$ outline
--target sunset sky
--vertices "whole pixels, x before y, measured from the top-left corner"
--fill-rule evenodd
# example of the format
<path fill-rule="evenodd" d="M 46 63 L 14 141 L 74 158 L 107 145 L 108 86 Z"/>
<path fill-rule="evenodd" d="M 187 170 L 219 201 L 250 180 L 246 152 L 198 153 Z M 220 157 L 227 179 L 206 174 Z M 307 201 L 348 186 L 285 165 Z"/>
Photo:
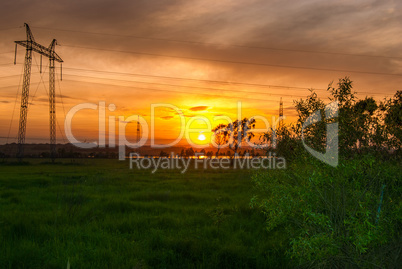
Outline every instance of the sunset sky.
<path fill-rule="evenodd" d="M 63 60 L 63 80 L 60 82 L 60 64 L 56 64 L 58 80 L 56 84 L 57 103 L 58 143 L 69 142 L 63 139 L 65 114 L 73 107 L 81 103 L 97 103 L 116 104 L 116 111 L 107 111 L 107 116 L 121 116 L 140 115 L 150 123 L 150 104 L 161 103 L 172 104 L 181 110 L 187 121 L 197 114 L 212 120 L 214 116 L 227 115 L 235 121 L 238 101 L 242 101 L 242 117 L 260 115 L 269 118 L 278 115 L 279 101 L 282 96 L 284 103 L 284 113 L 290 122 L 296 119 L 293 100 L 307 97 L 309 88 L 316 89 L 320 97 L 327 100 L 326 88 L 331 81 L 337 82 L 340 77 L 350 76 L 359 97 L 372 96 L 378 100 L 392 96 L 402 86 L 402 2 L 389 0 L 373 1 L 317 1 L 222 0 L 218 1 L 203 0 L 185 1 L 172 0 L 112 1 L 16 1 L 0 2 L 0 143 L 16 142 L 25 49 L 18 47 L 17 65 L 13 65 L 15 40 L 26 40 L 24 22 L 29 24 L 37 42 L 48 46 L 54 37 L 59 42 L 56 51 Z M 31 104 L 29 108 L 26 141 L 36 143 L 48 141 L 49 131 L 47 59 L 43 58 L 43 75 L 39 74 L 40 56 L 34 52 L 30 92 Z M 98 135 L 98 122 L 97 111 L 83 110 L 73 118 L 73 134 L 82 141 L 94 141 Z M 166 108 L 156 110 L 156 139 L 173 139 L 177 136 L 180 119 L 176 111 Z M 128 132 L 135 137 L 135 126 L 129 124 Z M 195 122 L 193 127 L 206 127 L 201 123 Z M 222 122 L 212 121 L 213 126 Z"/>

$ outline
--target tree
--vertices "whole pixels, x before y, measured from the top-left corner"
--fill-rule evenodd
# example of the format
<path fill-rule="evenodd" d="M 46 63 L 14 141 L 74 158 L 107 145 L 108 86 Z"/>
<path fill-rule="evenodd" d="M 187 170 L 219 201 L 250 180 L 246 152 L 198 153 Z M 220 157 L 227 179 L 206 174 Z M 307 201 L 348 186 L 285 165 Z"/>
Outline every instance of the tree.
<path fill-rule="evenodd" d="M 266 226 L 269 231 L 278 229 L 289 236 L 289 246 L 286 253 L 303 268 L 395 268 L 392 263 L 396 264 L 399 254 L 393 249 L 401 250 L 400 243 L 401 207 L 400 198 L 401 193 L 395 170 L 392 175 L 388 170 L 389 166 L 382 164 L 370 155 L 365 155 L 355 159 L 343 162 L 336 168 L 330 167 L 313 160 L 307 167 L 304 162 L 286 171 L 279 170 L 267 172 L 261 171 L 253 176 L 254 184 L 258 193 L 251 201 L 251 207 L 260 209 L 266 217 Z M 382 201 L 378 198 L 384 193 L 384 188 L 388 197 Z"/>
<path fill-rule="evenodd" d="M 255 136 L 253 132 L 249 131 L 255 128 L 255 119 L 249 119 L 245 118 L 242 120 L 236 120 L 226 125 L 222 124 L 219 125 L 212 130 L 216 134 L 214 139 L 218 139 L 220 145 L 229 145 L 229 149 L 231 149 L 234 153 L 235 157 L 243 142 L 249 141 Z M 218 149 L 219 152 L 219 146 Z"/>
<path fill-rule="evenodd" d="M 310 89 L 311 93 L 306 100 L 301 99 L 299 100 L 295 100 L 294 102 L 298 115 L 298 119 L 296 124 L 296 128 L 300 133 L 303 125 L 310 116 L 315 112 L 321 110 L 321 119 L 324 119 L 325 114 L 324 109 L 325 105 L 323 101 L 319 99 L 317 95 L 314 91 Z M 309 144 L 314 145 L 314 147 L 320 150 L 324 150 L 326 141 L 325 138 L 326 128 L 326 124 L 324 120 L 321 120 L 316 123 L 309 126 L 303 130 L 304 137 L 304 141 Z M 289 129 L 279 130 L 279 136 L 286 136 L 286 138 L 290 137 Z M 301 136 L 301 133 L 298 134 Z"/>
<path fill-rule="evenodd" d="M 213 138 L 212 142 L 215 147 L 217 148 L 216 155 L 217 156 L 219 156 L 219 152 L 222 147 L 226 144 L 229 139 L 229 132 L 226 130 L 227 126 L 223 124 L 219 124 L 219 125 L 212 129 L 213 134 Z"/>
<path fill-rule="evenodd" d="M 355 117 L 354 125 L 355 129 L 355 133 L 359 149 L 360 148 L 367 148 L 373 145 L 374 141 L 374 136 L 378 127 L 379 127 L 377 123 L 378 119 L 374 115 L 378 108 L 376 101 L 371 97 L 366 97 L 365 99 L 357 101 L 353 106 L 353 110 Z"/>
<path fill-rule="evenodd" d="M 191 157 L 195 155 L 195 154 L 194 150 L 190 147 L 189 149 L 186 149 L 185 153 L 186 157 Z"/>
<path fill-rule="evenodd" d="M 356 130 L 356 119 L 354 111 L 354 107 L 356 100 L 355 92 L 352 91 L 353 86 L 353 82 L 348 77 L 344 77 L 346 78 L 341 78 L 337 84 L 337 87 L 332 87 L 332 83 L 330 83 L 327 90 L 331 94 L 330 101 L 337 101 L 339 109 L 338 115 L 339 129 L 339 147 L 341 152 L 346 153 L 352 149 L 357 148 L 358 134 Z"/>
<path fill-rule="evenodd" d="M 300 130 L 305 120 L 316 111 L 321 109 L 321 120 L 310 126 L 304 130 L 304 137 L 316 146 L 324 146 L 326 141 L 326 124 L 336 120 L 339 124 L 339 142 L 340 150 L 347 153 L 354 152 L 360 155 L 347 155 L 356 159 L 342 159 L 336 168 L 328 166 L 312 158 L 307 164 L 304 158 L 298 158 L 303 168 L 295 165 L 286 171 L 259 171 L 253 178 L 256 188 L 259 192 L 251 201 L 251 206 L 260 209 L 267 218 L 266 224 L 268 229 L 284 229 L 291 238 L 287 254 L 299 262 L 302 267 L 315 268 L 363 268 L 367 267 L 394 268 L 400 259 L 401 195 L 398 169 L 374 157 L 370 151 L 367 155 L 360 149 L 369 149 L 374 146 L 383 148 L 386 140 L 390 148 L 400 149 L 402 131 L 402 94 L 399 90 L 396 95 L 379 106 L 371 96 L 359 101 L 352 90 L 352 81 L 347 77 L 339 80 L 336 88 L 329 85 L 328 90 L 331 95 L 330 100 L 338 103 L 338 118 L 326 120 L 324 110 L 324 104 L 314 92 L 305 100 L 294 101 L 299 117 L 295 128 L 285 127 L 281 132 L 278 148 L 282 145 L 287 152 L 291 152 L 289 146 L 300 145 Z M 267 134 L 268 139 L 273 138 Z"/>
<path fill-rule="evenodd" d="M 373 97 L 367 97 L 361 101 L 357 99 L 352 89 L 353 85 L 352 81 L 347 77 L 339 79 L 336 87 L 332 86 L 333 82 L 329 84 L 327 90 L 330 94 L 329 100 L 333 102 L 337 102 L 338 108 L 338 113 L 337 118 L 327 119 L 325 113 L 325 105 L 323 101 L 319 99 L 316 93 L 312 89 L 312 94 L 308 96 L 306 100 L 301 99 L 294 102 L 298 114 L 297 127 L 296 129 L 300 131 L 307 118 L 320 116 L 321 120 L 309 126 L 303 130 L 304 137 L 304 141 L 312 145 L 318 150 L 325 151 L 327 139 L 326 128 L 327 124 L 336 121 L 339 123 L 338 142 L 340 151 L 345 156 L 355 151 L 381 144 L 383 140 L 381 133 L 381 127 L 379 123 L 378 112 L 378 106 Z M 319 110 L 321 114 L 312 114 Z"/>
<path fill-rule="evenodd" d="M 384 121 L 386 130 L 388 134 L 389 142 L 388 142 L 390 147 L 396 149 L 401 149 L 402 143 L 402 91 L 397 91 L 393 98 L 387 100 L 382 104 L 382 108 L 385 112 L 385 116 Z"/>

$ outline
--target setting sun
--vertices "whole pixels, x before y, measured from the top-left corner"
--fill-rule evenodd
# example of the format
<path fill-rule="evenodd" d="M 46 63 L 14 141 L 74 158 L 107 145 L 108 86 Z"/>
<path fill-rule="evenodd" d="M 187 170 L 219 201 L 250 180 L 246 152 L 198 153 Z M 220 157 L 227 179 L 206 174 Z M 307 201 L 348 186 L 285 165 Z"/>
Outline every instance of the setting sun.
<path fill-rule="evenodd" d="M 203 141 L 206 139 L 205 135 L 201 133 L 198 137 L 198 140 Z"/>

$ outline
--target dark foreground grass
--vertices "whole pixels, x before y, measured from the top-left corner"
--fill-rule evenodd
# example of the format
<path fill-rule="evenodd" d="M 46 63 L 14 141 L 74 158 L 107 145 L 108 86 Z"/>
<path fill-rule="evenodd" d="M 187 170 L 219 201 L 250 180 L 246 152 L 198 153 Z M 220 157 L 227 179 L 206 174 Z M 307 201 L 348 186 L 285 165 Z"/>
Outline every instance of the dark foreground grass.
<path fill-rule="evenodd" d="M 191 170 L 184 174 L 177 170 L 166 170 L 153 174 L 148 170 L 128 170 L 128 163 L 111 160 L 85 160 L 71 165 L 68 160 L 54 165 L 42 163 L 38 160 L 30 160 L 28 164 L 19 165 L 15 163 L 0 164 L 0 268 L 66 268 L 68 260 L 72 268 L 273 268 L 288 266 L 284 253 L 286 245 L 285 238 L 280 231 L 266 232 L 264 215 L 248 206 L 253 193 L 250 172 L 239 170 Z"/>

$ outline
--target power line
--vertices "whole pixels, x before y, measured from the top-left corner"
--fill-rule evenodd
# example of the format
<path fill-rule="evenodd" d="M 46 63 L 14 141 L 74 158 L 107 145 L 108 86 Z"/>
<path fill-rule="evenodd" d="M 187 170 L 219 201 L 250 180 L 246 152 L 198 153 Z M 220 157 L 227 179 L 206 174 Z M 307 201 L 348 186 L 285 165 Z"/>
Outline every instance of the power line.
<path fill-rule="evenodd" d="M 46 66 L 44 70 L 40 75 L 40 81 L 39 81 L 35 91 L 33 95 L 31 97 L 31 104 L 33 104 L 33 102 L 36 96 L 36 94 L 42 81 L 43 81 L 43 75 L 44 75 L 46 70 L 48 66 Z M 36 67 L 37 67 L 39 72 L 41 72 L 37 62 L 36 59 L 36 57 L 33 57 L 35 61 Z"/>
<path fill-rule="evenodd" d="M 99 70 L 64 67 L 65 70 L 80 71 L 85 71 L 89 72 L 102 73 L 122 75 L 135 76 L 144 77 L 157 78 L 177 80 L 183 80 L 200 82 L 222 84 L 230 86 L 236 85 L 241 86 L 263 87 L 272 89 L 273 88 L 291 89 L 298 90 L 308 90 L 312 89 L 315 91 L 322 91 L 326 92 L 328 89 L 316 88 L 298 87 L 294 86 L 278 85 L 267 84 L 247 83 L 228 81 L 224 81 L 210 80 L 189 78 L 177 77 L 163 76 L 142 74 L 134 73 L 118 72 Z M 379 95 L 379 93 L 367 92 L 361 91 L 356 92 L 360 94 Z M 4 79 L 19 76 L 21 75 L 12 75 L 0 77 L 0 79 Z M 173 86 L 186 87 L 190 88 L 194 87 L 197 88 L 201 88 L 201 87 L 190 86 L 176 85 L 171 85 Z M 10 86 L 4 86 L 0 88 L 6 88 L 18 86 L 19 85 L 14 85 Z M 267 93 L 252 92 L 258 94 L 265 94 Z M 39 72 L 32 72 L 33 75 Z M 297 95 L 289 95 L 292 96 L 299 96 Z M 66 75 L 72 75 L 71 73 Z M 221 90 L 219 89 L 214 89 L 215 90 Z M 144 81 L 140 83 L 145 83 Z M 202 87 L 205 88 L 209 87 Z"/>
<path fill-rule="evenodd" d="M 5 79 L 15 77 L 19 76 L 17 77 L 21 77 L 21 74 L 15 74 L 17 75 L 12 75 L 4 76 L 0 77 L 0 79 Z"/>
<path fill-rule="evenodd" d="M 59 91 L 61 101 L 64 115 L 65 120 L 67 118 L 66 115 L 64 103 L 63 98 L 63 94 L 62 96 L 61 90 L 60 81 L 57 79 Z M 59 130 L 62 136 L 63 140 L 64 143 L 66 140 L 64 134 L 61 130 L 61 128 L 58 121 L 57 120 L 57 124 L 59 128 Z"/>
<path fill-rule="evenodd" d="M 320 71 L 335 72 L 339 72 L 356 73 L 372 75 L 400 76 L 402 76 L 402 74 L 388 73 L 377 72 L 361 71 L 348 70 L 340 69 L 318 68 L 312 67 L 294 66 L 273 64 L 245 62 L 239 61 L 220 60 L 208 58 L 189 57 L 159 54 L 131 51 L 115 50 L 109 49 L 105 49 L 89 47 L 78 46 L 68 45 L 62 45 L 68 47 L 84 49 L 93 50 L 107 51 L 123 53 L 152 56 L 155 57 L 160 57 L 191 60 L 199 61 L 214 62 L 224 63 L 245 65 L 262 66 L 283 68 L 294 69 L 300 69 Z"/>
<path fill-rule="evenodd" d="M 40 77 L 41 81 L 39 83 L 37 88 L 35 92 L 35 96 L 37 91 L 41 82 L 42 82 L 44 88 L 47 95 L 50 100 L 50 90 L 49 88 L 49 92 L 46 87 L 45 82 L 43 79 L 43 76 L 45 72 L 43 72 Z M 60 126 L 59 122 L 56 117 L 55 122 L 56 124 L 62 137 L 63 142 L 65 142 L 64 134 L 63 133 Z M 37 68 L 39 69 L 38 65 L 36 61 L 36 58 L 34 57 L 36 65 Z M 46 65 L 45 70 L 49 67 L 49 73 L 50 71 L 50 66 L 48 65 Z M 64 115 L 66 118 L 66 115 L 64 109 L 64 104 L 63 102 L 63 107 Z M 62 97 L 61 93 L 61 89 L 59 88 L 61 98 Z M 31 102 L 33 102 L 33 97 L 32 100 Z M 56 138 L 55 136 L 55 140 L 56 142 Z"/>
<path fill-rule="evenodd" d="M 6 66 L 11 65 L 15 65 L 14 63 L 2 63 L 4 64 L 0 64 L 0 66 Z M 16 63 L 16 65 L 22 65 L 21 64 L 17 63 Z"/>
<path fill-rule="evenodd" d="M 17 103 L 20 89 L 22 77 L 24 76 L 20 75 L 19 86 L 18 84 L 17 92 L 15 98 L 13 109 L 12 116 L 10 121 L 9 128 L 7 136 L 6 143 L 7 144 L 9 140 L 12 126 L 13 121 L 15 112 L 15 110 Z"/>
<path fill-rule="evenodd" d="M 0 29 L 0 31 L 6 31 L 10 30 L 19 29 L 23 27 L 12 27 L 10 28 L 6 28 Z"/>
<path fill-rule="evenodd" d="M 244 97 L 228 96 L 224 96 L 215 94 L 203 93 L 199 93 L 184 91 L 168 90 L 164 89 L 146 88 L 131 86 L 123 85 L 119 85 L 107 83 L 93 82 L 76 80 L 72 79 L 65 79 L 65 81 L 80 82 L 84 82 L 92 84 L 105 85 L 120 87 L 131 88 L 135 88 L 136 90 L 153 91 L 169 92 L 176 93 L 181 93 L 190 94 L 201 95 L 212 96 L 221 98 L 240 99 L 244 99 L 258 101 L 265 101 L 276 102 L 279 100 L 270 99 L 254 98 Z"/>
<path fill-rule="evenodd" d="M 4 86 L 0 87 L 0 89 L 12 88 L 16 88 L 20 86 L 21 85 L 11 85 L 7 86 Z"/>
<path fill-rule="evenodd" d="M 216 83 L 228 85 L 233 86 L 231 85 L 253 86 L 260 87 L 277 88 L 300 89 L 304 90 L 308 90 L 311 88 L 304 87 L 286 86 L 282 85 L 262 84 L 252 83 L 248 83 L 229 81 L 210 80 L 200 79 L 188 78 L 178 77 L 164 76 L 144 74 L 132 73 L 120 72 L 100 70 L 88 69 L 75 68 L 67 67 L 63 67 L 63 69 L 67 70 L 86 71 L 100 73 L 116 74 L 121 75 L 125 75 L 156 78 L 169 79 L 184 80 L 200 82 L 212 83 Z M 314 89 L 317 90 L 325 90 L 326 92 L 326 89 Z"/>
<path fill-rule="evenodd" d="M 4 86 L 0 87 L 0 89 L 13 88 L 21 86 L 19 85 L 7 85 L 9 86 Z M 39 82 L 33 81 L 30 82 L 34 84 L 38 83 Z M 48 82 L 48 80 L 44 81 L 47 82 Z"/>
<path fill-rule="evenodd" d="M 60 31 L 99 35 L 131 38 L 138 39 L 158 41 L 171 42 L 189 44 L 199 45 L 218 46 L 243 48 L 263 50 L 269 50 L 290 52 L 307 53 L 317 54 L 340 55 L 344 56 L 365 57 L 383 58 L 396 59 L 402 59 L 402 57 L 394 56 L 377 55 L 367 54 L 357 54 L 337 52 L 323 51 L 302 50 L 296 49 L 287 49 L 272 47 L 257 46 L 253 46 L 238 44 L 226 44 L 224 45 L 216 43 L 184 40 L 171 39 L 163 38 L 152 37 L 148 37 L 129 35 L 118 34 L 106 33 L 72 30 L 41 27 L 32 27 L 39 29 Z"/>
<path fill-rule="evenodd" d="M 128 82 L 140 83 L 154 85 L 167 86 L 176 87 L 180 87 L 198 89 L 202 90 L 205 89 L 211 90 L 224 91 L 233 93 L 234 92 L 246 94 L 256 94 L 274 96 L 278 96 L 299 97 L 304 97 L 306 96 L 296 95 L 283 94 L 267 93 L 250 91 L 246 91 L 232 90 L 216 88 L 204 87 L 193 86 L 179 85 L 163 83 L 146 82 L 130 80 L 113 79 L 109 78 L 104 78 L 89 76 L 67 74 L 65 75 L 72 76 L 81 77 L 99 79 L 103 79 L 115 81 Z"/>
<path fill-rule="evenodd" d="M 165 79 L 184 80 L 199 82 L 224 84 L 230 86 L 236 85 L 243 86 L 261 87 L 272 88 L 294 89 L 299 90 L 308 90 L 312 89 L 315 91 L 323 91 L 327 92 L 327 89 L 317 88 L 298 87 L 294 86 L 278 85 L 266 84 L 248 83 L 229 81 L 208 80 L 202 79 L 187 78 L 179 77 L 162 76 L 154 75 L 141 74 L 135 73 L 131 73 L 111 71 L 100 70 L 88 69 L 75 68 L 63 67 L 63 69 L 68 70 L 85 71 L 99 73 L 115 74 L 120 75 L 138 76 L 142 77 L 159 78 Z M 377 93 L 366 92 L 360 91 L 357 93 L 370 94 L 375 94 Z"/>
<path fill-rule="evenodd" d="M 22 75 L 20 74 L 15 74 L 17 75 L 12 75 L 4 76 L 0 77 L 0 79 L 4 79 L 14 77 L 18 77 L 16 76 L 20 77 Z M 38 72 L 33 72 L 30 74 L 36 74 L 40 72 Z"/>

